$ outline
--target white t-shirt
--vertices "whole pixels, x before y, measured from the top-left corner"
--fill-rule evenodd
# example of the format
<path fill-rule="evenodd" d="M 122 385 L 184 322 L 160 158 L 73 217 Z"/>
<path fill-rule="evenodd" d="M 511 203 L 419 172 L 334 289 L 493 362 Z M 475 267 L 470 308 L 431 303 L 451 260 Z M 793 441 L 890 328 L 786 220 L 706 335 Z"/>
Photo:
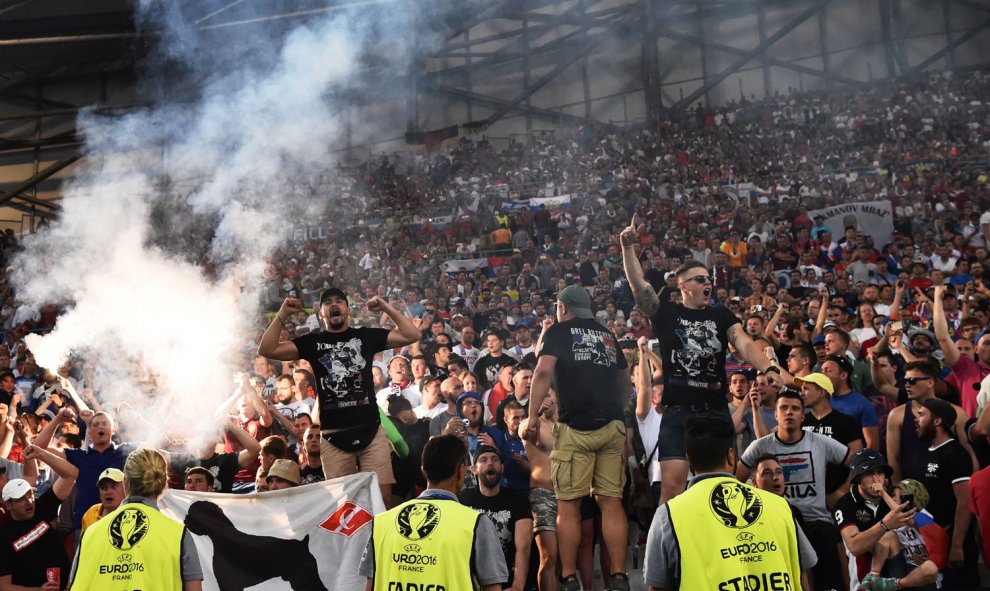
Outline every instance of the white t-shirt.
<path fill-rule="evenodd" d="M 662 416 L 655 408 L 651 406 L 647 416 L 644 420 L 637 419 L 638 427 L 640 436 L 643 443 L 646 456 L 648 457 L 652 454 L 649 471 L 651 482 L 661 482 L 661 471 L 659 458 L 660 454 L 660 450 L 653 451 L 657 445 Z"/>
<path fill-rule="evenodd" d="M 378 404 L 382 409 L 387 411 L 388 402 L 387 401 L 388 397 L 393 394 L 399 394 L 408 400 L 414 409 L 421 405 L 422 399 L 418 386 L 414 382 L 410 382 L 406 387 L 400 389 L 399 384 L 392 384 L 380 390 L 376 394 L 376 400 Z"/>

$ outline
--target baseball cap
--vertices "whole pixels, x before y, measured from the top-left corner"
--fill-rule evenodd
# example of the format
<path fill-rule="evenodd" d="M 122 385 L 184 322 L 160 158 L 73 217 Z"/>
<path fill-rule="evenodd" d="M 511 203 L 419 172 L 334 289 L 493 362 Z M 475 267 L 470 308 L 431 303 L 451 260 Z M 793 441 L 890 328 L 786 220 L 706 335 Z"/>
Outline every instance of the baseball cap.
<path fill-rule="evenodd" d="M 206 468 L 202 466 L 195 466 L 187 469 L 185 472 L 186 477 L 194 474 L 198 474 L 203 475 L 206 479 L 208 485 L 213 486 L 214 482 L 214 475 Z"/>
<path fill-rule="evenodd" d="M 443 378 L 439 375 L 428 375 L 424 377 L 424 378 L 420 386 L 421 390 L 425 388 L 429 383 L 434 382 L 441 382 Z"/>
<path fill-rule="evenodd" d="M 104 480 L 104 479 L 108 479 L 114 482 L 121 483 L 124 479 L 124 474 L 121 470 L 114 468 L 106 468 L 100 475 L 98 479 L 98 484 Z"/>
<path fill-rule="evenodd" d="M 821 335 L 814 337 L 811 341 L 812 346 L 823 345 L 825 342 L 825 337 L 822 335 Z"/>
<path fill-rule="evenodd" d="M 12 479 L 2 488 L 2 497 L 3 501 L 7 501 L 20 499 L 35 489 L 24 479 Z"/>
<path fill-rule="evenodd" d="M 321 293 L 320 298 L 320 305 L 322 305 L 325 301 L 331 297 L 336 296 L 347 301 L 349 301 L 346 293 L 342 289 L 335 287 L 331 287 L 326 289 Z"/>
<path fill-rule="evenodd" d="M 483 445 L 478 448 L 474 457 L 476 463 L 481 455 L 485 453 L 492 453 L 496 454 L 501 461 L 502 457 L 500 450 L 494 447 L 488 446 Z"/>
<path fill-rule="evenodd" d="M 794 377 L 794 382 L 800 386 L 806 383 L 814 384 L 825 390 L 830 397 L 834 392 L 834 388 L 830 378 L 821 373 L 812 373 L 802 377 Z"/>
<path fill-rule="evenodd" d="M 483 401 L 480 395 L 476 392 L 470 391 L 466 391 L 459 396 L 456 401 L 455 406 L 458 416 L 462 416 L 462 408 L 464 401 L 470 398 L 476 399 L 478 403 L 484 405 Z"/>
<path fill-rule="evenodd" d="M 879 468 L 883 468 L 888 478 L 892 473 L 892 469 L 887 462 L 883 455 L 877 451 L 869 448 L 865 448 L 854 454 L 850 461 L 850 471 L 849 478 L 850 482 L 856 482 L 859 477 L 868 472 L 870 472 Z"/>
<path fill-rule="evenodd" d="M 590 309 L 591 301 L 588 291 L 582 287 L 577 285 L 571 285 L 564 288 L 558 295 L 557 300 L 566 305 L 571 312 L 575 317 L 588 319 L 594 317 Z"/>
<path fill-rule="evenodd" d="M 266 482 L 276 477 L 285 480 L 297 486 L 300 482 L 300 471 L 299 466 L 295 461 L 286 459 L 276 459 L 272 465 L 266 478 Z"/>
<path fill-rule="evenodd" d="M 931 412 L 933 416 L 942 419 L 944 425 L 947 430 L 951 431 L 957 417 L 956 411 L 951 404 L 943 400 L 937 398 L 933 398 L 921 403 L 925 408 Z"/>

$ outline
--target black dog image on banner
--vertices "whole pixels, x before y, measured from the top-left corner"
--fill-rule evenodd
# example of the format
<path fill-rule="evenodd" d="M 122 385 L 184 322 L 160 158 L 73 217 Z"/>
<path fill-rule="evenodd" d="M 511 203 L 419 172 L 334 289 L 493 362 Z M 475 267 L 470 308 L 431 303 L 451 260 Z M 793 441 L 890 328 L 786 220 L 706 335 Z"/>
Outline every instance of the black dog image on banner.
<path fill-rule="evenodd" d="M 224 591 L 240 591 L 271 579 L 282 579 L 288 582 L 294 591 L 327 591 L 319 576 L 316 560 L 308 548 L 309 535 L 300 540 L 289 540 L 266 536 L 251 535 L 238 530 L 218 505 L 207 501 L 198 501 L 191 504 L 184 522 L 190 533 L 209 537 L 213 543 L 214 552 L 212 564 L 219 588 Z"/>

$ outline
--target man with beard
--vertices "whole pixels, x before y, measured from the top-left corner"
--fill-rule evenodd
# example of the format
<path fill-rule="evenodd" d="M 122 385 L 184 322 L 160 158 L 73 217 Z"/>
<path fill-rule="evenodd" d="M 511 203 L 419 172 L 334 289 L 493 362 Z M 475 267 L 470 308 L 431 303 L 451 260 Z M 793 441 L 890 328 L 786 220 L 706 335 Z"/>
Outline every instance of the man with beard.
<path fill-rule="evenodd" d="M 320 454 L 320 425 L 316 424 L 312 424 L 305 431 L 303 437 L 303 451 L 304 457 L 301 458 L 300 469 L 300 484 L 302 485 L 325 481 Z"/>
<path fill-rule="evenodd" d="M 535 538 L 537 545 L 540 561 L 537 579 L 540 591 L 556 590 L 558 583 L 555 571 L 558 557 L 558 548 L 556 532 L 557 500 L 552 486 L 550 455 L 553 450 L 554 440 L 552 433 L 557 420 L 555 394 L 551 391 L 545 398 L 537 416 L 542 425 L 536 437 L 523 438 L 524 449 L 530 465 L 530 478 L 529 501 L 532 512 Z M 524 417 L 519 427 L 520 432 L 524 434 L 528 432 L 529 419 Z"/>
<path fill-rule="evenodd" d="M 306 334 L 289 341 L 278 341 L 285 319 L 302 309 L 301 301 L 287 297 L 262 337 L 259 346 L 259 354 L 269 358 L 284 361 L 306 359 L 314 370 L 314 387 L 317 393 L 319 422 L 322 428 L 321 455 L 325 477 L 329 479 L 364 471 L 375 471 L 378 475 L 383 498 L 389 503 L 393 481 L 388 438 L 382 426 L 373 389 L 372 364 L 376 353 L 417 342 L 421 335 L 410 319 L 376 295 L 367 301 L 368 311 L 374 314 L 385 313 L 397 328 L 391 330 L 365 327 L 355 328 L 350 326 L 351 309 L 346 295 L 340 288 L 328 288 L 320 296 L 318 315 L 324 330 Z"/>
<path fill-rule="evenodd" d="M 523 591 L 526 582 L 528 571 L 533 524 L 528 503 L 525 498 L 501 486 L 503 467 L 499 451 L 490 447 L 481 447 L 477 452 L 472 470 L 478 482 L 478 487 L 465 490 L 460 495 L 461 503 L 490 518 L 498 535 L 510 577 L 507 585 L 503 585 L 503 589 L 514 591 Z"/>
<path fill-rule="evenodd" d="M 435 417 L 430 419 L 429 426 L 430 437 L 434 437 L 440 435 L 451 420 L 457 417 L 456 403 L 458 398 L 464 391 L 463 384 L 459 378 L 455 377 L 449 377 L 440 384 L 442 400 L 447 404 L 445 410 Z"/>
<path fill-rule="evenodd" d="M 659 340 L 664 369 L 663 373 L 665 410 L 659 438 L 662 479 L 661 488 L 661 504 L 684 491 L 687 482 L 688 468 L 684 446 L 684 424 L 689 417 L 702 413 L 719 415 L 732 422 L 725 404 L 727 388 L 725 373 L 725 361 L 728 344 L 732 344 L 740 358 L 761 372 L 776 371 L 786 384 L 792 382 L 791 376 L 769 360 L 763 350 L 745 333 L 739 319 L 725 308 L 713 308 L 709 306 L 713 289 L 712 276 L 703 263 L 692 261 L 684 264 L 675 271 L 682 302 L 678 304 L 661 300 L 644 278 L 642 269 L 633 246 L 645 229 L 637 227 L 635 214 L 631 223 L 620 235 L 625 272 L 639 307 L 645 315 L 652 316 L 653 336 Z"/>
<path fill-rule="evenodd" d="M 533 342 L 530 327 L 524 324 L 518 324 L 515 328 L 515 344 L 510 351 L 516 358 L 520 360 L 528 354 L 534 352 L 535 348 L 535 343 Z"/>
<path fill-rule="evenodd" d="M 887 422 L 887 454 L 892 470 L 892 480 L 899 481 L 904 478 L 921 479 L 925 469 L 923 460 L 927 452 L 928 442 L 919 437 L 915 422 L 915 418 L 924 403 L 935 398 L 935 381 L 938 371 L 935 362 L 931 360 L 909 362 L 905 367 L 905 378 L 904 383 L 909 401 L 890 410 Z M 953 405 L 957 415 L 956 423 L 953 427 L 954 435 L 969 452 L 969 444 L 965 435 L 966 416 L 961 407 Z"/>
<path fill-rule="evenodd" d="M 929 492 L 930 500 L 927 506 L 937 524 L 949 531 L 951 540 L 949 548 L 948 567 L 944 572 L 946 587 L 950 589 L 975 587 L 979 585 L 979 578 L 976 570 L 977 550 L 974 532 L 970 530 L 972 515 L 969 505 L 969 480 L 974 471 L 971 457 L 954 436 L 953 427 L 957 418 L 957 412 L 949 402 L 934 398 L 925 401 L 918 410 L 915 420 L 918 436 L 930 445 L 923 459 L 924 472 L 919 479 Z"/>
<path fill-rule="evenodd" d="M 275 379 L 275 404 L 270 408 L 272 415 L 276 420 L 286 436 L 290 449 L 296 450 L 299 443 L 299 438 L 295 424 L 295 418 L 302 413 L 309 413 L 312 409 L 306 401 L 296 401 L 297 392 L 294 379 L 291 374 L 282 374 Z"/>
<path fill-rule="evenodd" d="M 476 363 L 481 354 L 480 350 L 474 346 L 475 339 L 477 335 L 475 329 L 469 325 L 463 328 L 460 337 L 460 342 L 453 347 L 453 353 L 457 355 L 467 363 L 470 371 L 473 371 Z"/>

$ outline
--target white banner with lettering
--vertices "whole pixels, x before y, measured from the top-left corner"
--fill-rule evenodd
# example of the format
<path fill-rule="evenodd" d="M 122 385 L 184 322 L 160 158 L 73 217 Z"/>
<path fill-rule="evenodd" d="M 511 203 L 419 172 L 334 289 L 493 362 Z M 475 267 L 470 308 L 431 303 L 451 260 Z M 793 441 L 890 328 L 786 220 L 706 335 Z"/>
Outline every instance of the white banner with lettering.
<path fill-rule="evenodd" d="M 842 237 L 847 226 L 855 226 L 857 230 L 873 237 L 876 248 L 881 248 L 890 241 L 894 229 L 892 208 L 889 200 L 860 202 L 838 205 L 818 210 L 809 211 L 808 215 L 814 220 L 816 216 L 821 216 L 825 219 L 824 224 L 830 227 L 835 241 Z"/>
<path fill-rule="evenodd" d="M 363 591 L 366 581 L 357 571 L 364 547 L 371 533 L 371 516 L 385 510 L 376 475 L 372 473 L 360 473 L 356 475 L 279 491 L 245 495 L 202 493 L 167 490 L 158 503 L 165 514 L 186 524 L 195 541 L 204 574 L 203 590 L 222 591 L 230 589 L 250 589 L 254 591 L 288 591 L 304 589 L 316 591 Z"/>

